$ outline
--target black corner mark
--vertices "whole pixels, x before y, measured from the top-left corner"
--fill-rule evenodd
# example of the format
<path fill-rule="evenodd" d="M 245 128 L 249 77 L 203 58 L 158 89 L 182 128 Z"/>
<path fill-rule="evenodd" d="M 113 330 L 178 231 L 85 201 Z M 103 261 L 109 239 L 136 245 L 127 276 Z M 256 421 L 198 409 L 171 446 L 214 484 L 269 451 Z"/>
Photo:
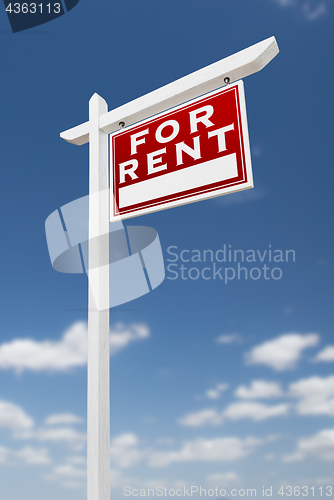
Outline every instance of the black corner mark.
<path fill-rule="evenodd" d="M 42 0 L 23 2 L 25 1 L 18 1 L 11 2 L 7 0 L 4 0 L 6 10 L 11 26 L 13 33 L 19 32 L 25 30 L 38 26 L 61 16 L 65 13 L 62 5 L 61 0 Z"/>
<path fill-rule="evenodd" d="M 66 10 L 69 11 L 75 7 L 79 2 L 79 0 L 64 0 L 65 2 Z"/>
<path fill-rule="evenodd" d="M 73 9 L 79 2 L 79 0 L 64 0 L 66 11 L 63 7 L 62 0 L 52 0 L 22 1 L 17 1 L 11 2 L 7 0 L 4 0 L 5 7 L 13 33 L 19 32 L 25 30 L 44 24 L 65 14 L 65 12 Z"/>

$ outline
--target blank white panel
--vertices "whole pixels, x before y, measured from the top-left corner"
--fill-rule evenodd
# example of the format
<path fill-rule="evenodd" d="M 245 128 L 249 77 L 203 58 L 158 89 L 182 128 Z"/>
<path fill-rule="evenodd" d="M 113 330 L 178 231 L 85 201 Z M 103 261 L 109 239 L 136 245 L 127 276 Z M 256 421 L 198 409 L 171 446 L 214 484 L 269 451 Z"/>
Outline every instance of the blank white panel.
<path fill-rule="evenodd" d="M 237 176 L 237 166 L 236 153 L 232 154 L 176 171 L 131 185 L 123 187 L 119 189 L 119 208 L 123 208 L 131 205 L 157 199 L 177 193 L 198 188 L 218 182 L 233 178 Z"/>

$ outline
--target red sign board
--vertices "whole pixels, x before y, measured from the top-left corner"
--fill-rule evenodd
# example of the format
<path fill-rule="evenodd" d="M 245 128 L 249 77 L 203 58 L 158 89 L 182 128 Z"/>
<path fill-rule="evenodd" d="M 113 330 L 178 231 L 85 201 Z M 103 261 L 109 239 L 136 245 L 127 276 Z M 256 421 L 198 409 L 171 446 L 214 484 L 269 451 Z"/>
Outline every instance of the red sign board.
<path fill-rule="evenodd" d="M 220 90 L 213 92 L 112 134 L 110 138 L 111 164 L 111 221 L 128 218 L 253 187 L 252 173 L 243 83 L 239 81 Z"/>

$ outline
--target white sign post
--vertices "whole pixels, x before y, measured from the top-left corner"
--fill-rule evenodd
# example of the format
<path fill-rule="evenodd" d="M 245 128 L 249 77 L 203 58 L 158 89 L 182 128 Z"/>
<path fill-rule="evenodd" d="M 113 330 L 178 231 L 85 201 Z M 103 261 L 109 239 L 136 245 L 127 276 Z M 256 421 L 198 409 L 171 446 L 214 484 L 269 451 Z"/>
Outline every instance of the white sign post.
<path fill-rule="evenodd" d="M 109 262 L 109 210 L 108 197 L 96 195 L 89 198 L 89 262 L 88 277 L 89 287 L 88 310 L 88 389 L 87 412 L 87 499 L 110 500 L 110 427 L 109 352 L 109 309 L 98 311 L 95 302 L 99 302 L 100 294 L 109 304 L 109 273 L 105 272 L 105 268 L 97 266 L 94 273 L 90 271 L 92 262 L 96 265 L 100 262 Z M 108 111 L 107 103 L 95 93 L 89 101 L 90 144 L 89 157 L 89 195 L 109 189 L 108 155 L 108 135 L 99 129 L 99 117 Z M 98 245 L 94 244 L 93 238 L 100 235 L 104 235 Z M 92 292 L 94 288 L 95 300 Z"/>
<path fill-rule="evenodd" d="M 89 160 L 89 194 L 105 191 L 109 186 L 108 159 L 108 135 L 120 129 L 146 119 L 156 114 L 212 91 L 261 70 L 276 56 L 279 51 L 275 38 L 271 37 L 235 54 L 169 84 L 109 112 L 106 102 L 95 93 L 89 103 L 89 121 L 61 133 L 60 137 L 78 146 L 89 142 L 90 149 Z M 89 290 L 88 319 L 88 383 L 87 438 L 87 500 L 110 500 L 110 419 L 109 396 L 109 310 L 97 311 L 92 293 Z M 109 225 L 109 203 L 105 196 L 90 197 L 89 216 L 89 262 L 94 264 L 95 271 L 99 263 L 105 263 L 109 255 L 109 242 L 108 237 L 95 238 L 100 235 L 108 235 Z M 93 288 L 103 297 L 109 296 L 109 275 L 104 265 L 98 273 L 88 273 L 89 280 L 97 280 Z"/>

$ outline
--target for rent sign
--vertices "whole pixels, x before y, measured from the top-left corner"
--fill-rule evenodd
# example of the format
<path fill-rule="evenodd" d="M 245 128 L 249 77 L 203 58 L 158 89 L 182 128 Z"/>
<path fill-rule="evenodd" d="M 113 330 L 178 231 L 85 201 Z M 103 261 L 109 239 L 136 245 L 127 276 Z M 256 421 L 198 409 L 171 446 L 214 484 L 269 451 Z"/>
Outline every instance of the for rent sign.
<path fill-rule="evenodd" d="M 137 124 L 110 135 L 111 167 L 111 221 L 132 217 L 253 187 L 250 152 L 243 83 L 239 81 L 220 90 L 215 91 Z"/>

